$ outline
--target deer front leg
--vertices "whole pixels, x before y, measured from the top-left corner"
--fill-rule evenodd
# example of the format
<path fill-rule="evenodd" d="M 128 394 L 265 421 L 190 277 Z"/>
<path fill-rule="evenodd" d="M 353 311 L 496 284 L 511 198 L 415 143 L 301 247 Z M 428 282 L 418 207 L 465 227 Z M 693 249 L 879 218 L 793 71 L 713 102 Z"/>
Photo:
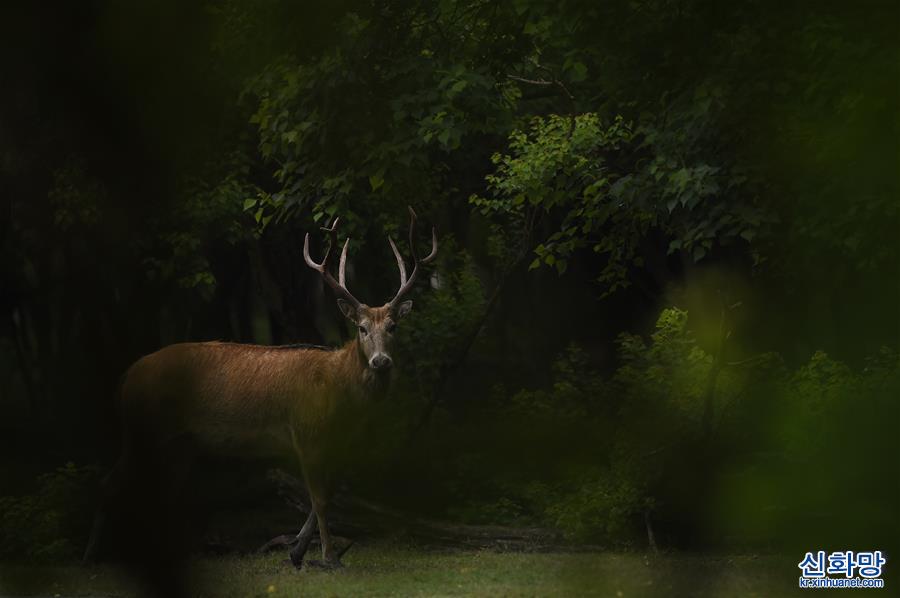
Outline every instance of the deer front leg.
<path fill-rule="evenodd" d="M 312 508 L 302 528 L 297 536 L 297 544 L 290 550 L 290 558 L 293 565 L 299 569 L 302 567 L 302 560 L 310 544 L 317 526 L 316 511 Z"/>
<path fill-rule="evenodd" d="M 339 556 L 335 551 L 327 520 L 328 488 L 325 476 L 317 470 L 306 471 L 306 479 L 314 512 L 318 521 L 320 539 L 322 546 L 322 562 L 311 561 L 310 565 L 331 569 L 342 567 Z"/>

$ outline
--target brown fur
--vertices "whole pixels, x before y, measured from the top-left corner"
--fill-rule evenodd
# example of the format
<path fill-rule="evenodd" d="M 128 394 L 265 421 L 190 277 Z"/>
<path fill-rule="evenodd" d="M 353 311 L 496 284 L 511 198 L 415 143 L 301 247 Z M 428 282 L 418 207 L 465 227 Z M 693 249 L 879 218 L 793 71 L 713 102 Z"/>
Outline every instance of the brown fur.
<path fill-rule="evenodd" d="M 214 453 L 267 454 L 291 449 L 292 445 L 303 454 L 315 453 L 322 435 L 327 434 L 336 414 L 367 398 L 378 388 L 360 352 L 358 340 L 353 340 L 339 350 L 289 349 L 216 342 L 171 345 L 141 359 L 130 368 L 123 382 L 121 397 L 123 419 L 127 432 L 152 430 L 156 443 L 185 433 L 194 437 L 201 449 Z"/>

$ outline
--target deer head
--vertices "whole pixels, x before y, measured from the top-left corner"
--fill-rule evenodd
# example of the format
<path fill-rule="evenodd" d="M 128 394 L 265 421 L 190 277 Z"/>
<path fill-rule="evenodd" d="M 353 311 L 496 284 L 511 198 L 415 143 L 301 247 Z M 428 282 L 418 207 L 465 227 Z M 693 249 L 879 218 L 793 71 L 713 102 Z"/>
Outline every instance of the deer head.
<path fill-rule="evenodd" d="M 337 232 L 339 217 L 329 226 L 321 229 L 329 235 L 330 243 L 320 264 L 313 261 L 309 252 L 309 232 L 304 238 L 304 258 L 307 265 L 321 274 L 324 280 L 335 292 L 340 310 L 357 328 L 360 349 L 370 369 L 378 371 L 386 371 L 392 367 L 391 347 L 397 323 L 412 310 L 412 300 L 401 300 L 411 290 L 420 270 L 420 265 L 432 262 L 437 253 L 438 245 L 435 228 L 432 226 L 432 251 L 427 257 L 419 260 L 415 247 L 415 228 L 417 217 L 413 209 L 409 207 L 410 218 L 409 233 L 410 251 L 414 267 L 408 278 L 404 260 L 392 238 L 387 237 L 397 262 L 400 274 L 400 286 L 395 296 L 381 307 L 371 307 L 357 300 L 347 289 L 345 275 L 347 253 L 350 239 L 346 239 L 341 252 L 337 280 L 328 272 L 328 261 L 338 243 Z"/>

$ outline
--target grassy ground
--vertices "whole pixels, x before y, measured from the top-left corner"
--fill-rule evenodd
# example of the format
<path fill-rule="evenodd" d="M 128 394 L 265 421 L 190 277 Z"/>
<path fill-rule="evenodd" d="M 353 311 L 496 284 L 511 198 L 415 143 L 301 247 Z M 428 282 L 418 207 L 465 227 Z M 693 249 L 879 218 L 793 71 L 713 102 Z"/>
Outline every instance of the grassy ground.
<path fill-rule="evenodd" d="M 204 597 L 353 596 L 606 596 L 614 597 L 669 596 L 789 596 L 798 594 L 796 564 L 777 557 L 720 557 L 677 555 L 650 556 L 634 553 L 502 553 L 482 551 L 433 552 L 410 547 L 357 545 L 343 558 L 347 568 L 336 572 L 310 570 L 296 571 L 282 563 L 283 554 L 198 558 L 191 566 L 190 596 Z M 85 569 L 74 565 L 46 567 L 0 564 L 0 596 L 38 595 L 53 596 L 131 596 L 140 594 L 134 582 L 110 565 Z"/>

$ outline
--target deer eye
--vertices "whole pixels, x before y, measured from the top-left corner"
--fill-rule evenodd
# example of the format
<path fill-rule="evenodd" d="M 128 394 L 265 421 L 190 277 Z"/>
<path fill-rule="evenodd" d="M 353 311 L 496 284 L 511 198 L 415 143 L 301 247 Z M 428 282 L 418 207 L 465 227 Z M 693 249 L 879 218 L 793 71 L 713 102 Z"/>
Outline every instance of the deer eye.
<path fill-rule="evenodd" d="M 391 322 L 387 324 L 385 330 L 389 333 L 393 333 L 396 328 L 396 324 L 393 322 Z"/>
<path fill-rule="evenodd" d="M 363 326 L 359 326 L 358 328 L 359 332 L 361 335 L 365 335 L 369 333 L 368 332 L 367 329 Z"/>

